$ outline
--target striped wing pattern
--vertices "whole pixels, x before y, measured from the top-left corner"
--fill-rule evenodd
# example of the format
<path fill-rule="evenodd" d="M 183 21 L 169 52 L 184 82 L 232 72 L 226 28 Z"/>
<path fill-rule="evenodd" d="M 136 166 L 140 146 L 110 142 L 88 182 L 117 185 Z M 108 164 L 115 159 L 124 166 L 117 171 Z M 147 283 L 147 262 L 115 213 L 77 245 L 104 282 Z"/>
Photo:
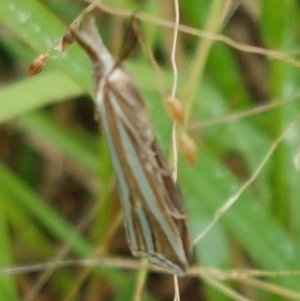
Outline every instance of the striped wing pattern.
<path fill-rule="evenodd" d="M 74 30 L 73 34 L 78 42 L 92 59 L 95 83 L 96 106 L 100 114 L 102 125 L 104 130 L 117 180 L 120 198 L 123 206 L 124 214 L 124 220 L 127 237 L 132 254 L 139 257 L 148 257 L 151 262 L 163 267 L 174 274 L 183 275 L 187 267 L 190 249 L 186 221 L 179 190 L 173 181 L 168 167 L 158 147 L 147 116 L 144 103 L 139 93 L 125 70 L 119 65 L 115 65 L 113 58 L 103 44 L 101 39 L 92 19 L 88 19 L 85 29 L 80 32 Z"/>

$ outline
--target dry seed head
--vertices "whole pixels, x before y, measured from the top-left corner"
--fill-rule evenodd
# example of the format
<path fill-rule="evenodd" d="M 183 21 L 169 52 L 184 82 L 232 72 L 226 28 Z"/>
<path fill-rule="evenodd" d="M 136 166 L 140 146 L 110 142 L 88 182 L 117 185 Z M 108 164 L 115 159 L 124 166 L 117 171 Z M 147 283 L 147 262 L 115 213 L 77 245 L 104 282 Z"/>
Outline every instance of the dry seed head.
<path fill-rule="evenodd" d="M 68 48 L 74 41 L 74 37 L 73 33 L 69 30 L 67 30 L 67 31 L 63 36 L 61 40 L 61 50 L 62 52 Z"/>
<path fill-rule="evenodd" d="M 193 139 L 185 133 L 183 133 L 180 137 L 179 139 L 180 147 L 182 153 L 185 158 L 189 163 L 191 165 L 195 165 L 196 161 L 197 149 L 197 147 Z"/>
<path fill-rule="evenodd" d="M 184 111 L 183 106 L 180 100 L 174 97 L 170 96 L 168 96 L 166 100 L 167 108 L 170 115 L 173 120 L 178 123 L 182 125 L 183 125 L 184 121 Z"/>
<path fill-rule="evenodd" d="M 48 58 L 48 53 L 43 53 L 38 56 L 38 57 L 34 59 L 30 65 L 28 70 L 28 74 L 29 76 L 33 76 L 41 72 L 43 69 L 45 65 L 46 61 Z"/>

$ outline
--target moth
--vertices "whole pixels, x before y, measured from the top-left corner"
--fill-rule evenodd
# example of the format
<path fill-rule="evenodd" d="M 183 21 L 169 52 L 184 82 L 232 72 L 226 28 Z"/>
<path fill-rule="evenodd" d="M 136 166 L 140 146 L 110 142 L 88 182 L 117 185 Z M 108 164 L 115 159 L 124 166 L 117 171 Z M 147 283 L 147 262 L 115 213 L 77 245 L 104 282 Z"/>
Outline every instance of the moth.
<path fill-rule="evenodd" d="M 124 223 L 129 247 L 133 255 L 137 257 L 147 257 L 149 261 L 166 269 L 172 274 L 183 275 L 187 269 L 190 250 L 189 236 L 180 191 L 174 182 L 169 168 L 158 146 L 148 118 L 145 105 L 141 95 L 127 72 L 119 62 L 116 63 L 113 57 L 105 46 L 99 34 L 93 18 L 89 16 L 85 21 L 82 29 L 71 25 L 69 29 L 77 42 L 87 54 L 92 64 L 94 85 L 94 98 L 108 146 L 109 151 L 117 181 L 118 190 L 124 213 Z"/>

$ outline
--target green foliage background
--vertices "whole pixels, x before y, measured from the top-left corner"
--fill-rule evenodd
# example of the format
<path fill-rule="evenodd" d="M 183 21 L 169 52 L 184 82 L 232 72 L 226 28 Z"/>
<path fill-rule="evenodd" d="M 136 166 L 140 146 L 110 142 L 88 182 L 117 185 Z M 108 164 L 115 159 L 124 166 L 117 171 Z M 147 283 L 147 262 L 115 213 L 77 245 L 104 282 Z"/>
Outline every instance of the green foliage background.
<path fill-rule="evenodd" d="M 277 272 L 288 271 L 300 271 L 299 249 L 300 237 L 300 177 L 295 162 L 300 150 L 299 127 L 297 123 L 279 145 L 256 180 L 199 243 L 194 248 L 196 261 L 194 265 L 222 270 L 254 269 Z M 269 58 L 267 65 L 268 104 L 278 100 L 287 101 L 269 112 L 191 131 L 198 146 L 197 166 L 189 166 L 181 156 L 179 162 L 179 182 L 184 198 L 192 238 L 196 238 L 210 223 L 218 210 L 229 198 L 233 196 L 258 167 L 274 142 L 289 124 L 297 118 L 299 109 L 297 97 L 299 78 L 298 68 L 280 59 Z M 60 156 L 79 166 L 91 178 L 100 180 L 93 199 L 109 199 L 111 193 L 108 187 L 113 177 L 105 144 L 100 136 L 59 124 L 53 115 L 49 113 L 48 107 L 91 92 L 90 68 L 87 58 L 75 44 L 64 53 L 50 60 L 45 70 L 35 77 L 27 78 L 25 72 L 2 85 L 0 92 L 0 120 L 3 127 L 12 127 L 16 132 L 51 146 Z M 35 262 L 30 253 L 38 254 L 36 261 L 53 260 L 57 246 L 53 240 L 63 245 L 68 244 L 70 237 L 78 237 L 71 245 L 71 255 L 76 258 L 88 258 L 99 243 L 96 235 L 86 235 L 78 232 L 70 221 L 51 206 L 51 201 L 41 198 L 35 186 L 32 151 L 23 146 L 17 166 L 13 167 L 3 161 L 0 165 L 0 270 L 8 267 Z M 60 1 L 12 0 L 0 3 L 1 44 L 20 66 L 29 65 L 33 58 L 47 49 L 65 32 L 67 25 L 81 12 L 81 6 L 76 3 Z M 215 42 L 209 49 L 203 65 L 203 73 L 184 100 L 190 108 L 191 113 L 189 124 L 207 120 L 254 108 L 256 102 L 246 86 L 237 60 L 231 48 L 224 44 Z M 258 30 L 265 47 L 286 53 L 292 58 L 299 44 L 299 3 L 295 0 L 262 0 L 255 2 L 259 9 Z M 131 56 L 125 63 L 146 99 L 153 126 L 163 149 L 167 152 L 170 145 L 170 121 L 163 107 L 162 95 L 158 91 L 154 72 L 144 55 Z M 225 282 L 233 289 L 252 300 L 275 300 L 300 299 L 300 276 L 277 276 L 264 279 L 285 290 L 286 294 L 269 290 L 260 290 L 245 280 L 248 290 L 235 283 Z M 88 287 L 92 289 L 99 279 L 115 288 L 112 300 L 128 300 L 132 298 L 137 271 L 127 274 L 122 269 L 105 267 L 94 271 Z M 187 25 L 205 30 L 212 19 L 218 17 L 223 1 L 189 1 L 180 1 L 181 15 Z M 194 36 L 184 35 L 180 42 L 190 47 L 182 47 L 178 94 L 183 91 L 190 71 L 190 63 L 195 61 L 195 49 L 202 40 Z M 172 8 L 172 2 L 146 1 L 140 3 L 125 1 L 105 1 L 115 6 L 144 11 L 158 17 L 166 7 Z M 20 290 L 20 278 L 13 274 L 0 277 L 0 300 L 19 300 L 24 290 Z M 67 270 L 51 280 L 57 300 L 63 300 L 78 280 L 78 275 Z M 112 223 L 111 205 L 105 205 L 90 225 L 90 233 L 99 233 L 98 239 L 103 240 Z M 158 26 L 142 21 L 143 32 L 147 41 L 164 48 L 165 39 Z M 230 300 L 234 298 L 219 291 L 204 278 L 203 292 L 206 300 Z M 235 174 L 224 158 L 232 154 L 236 155 L 246 176 L 242 177 Z M 161 63 L 161 70 L 167 85 L 171 88 L 172 70 L 166 63 Z M 112 43 L 113 37 L 110 26 L 103 26 L 104 39 Z M 144 300 L 156 300 L 151 291 L 145 288 Z M 90 289 L 89 295 L 82 296 L 77 300 L 94 300 Z M 233 108 L 230 101 L 238 91 L 238 101 Z M 242 265 L 237 256 L 243 256 Z"/>

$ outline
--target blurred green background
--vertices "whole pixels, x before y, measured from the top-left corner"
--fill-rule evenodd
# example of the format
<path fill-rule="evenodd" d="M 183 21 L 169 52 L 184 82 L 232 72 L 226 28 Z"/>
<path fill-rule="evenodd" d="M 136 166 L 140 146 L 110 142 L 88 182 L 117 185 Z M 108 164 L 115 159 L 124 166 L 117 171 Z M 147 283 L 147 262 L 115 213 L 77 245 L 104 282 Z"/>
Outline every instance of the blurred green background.
<path fill-rule="evenodd" d="M 225 43 L 185 33 L 179 34 L 176 57 L 179 81 L 177 95 L 186 109 L 186 130 L 197 144 L 197 163 L 191 167 L 179 153 L 179 185 L 182 191 L 192 241 L 205 230 L 228 199 L 234 196 L 258 168 L 278 138 L 282 138 L 255 179 L 200 241 L 194 247 L 191 266 L 202 268 L 202 276 L 189 275 L 179 280 L 181 300 L 300 300 L 300 276 L 291 271 L 300 272 L 300 177 L 299 173 L 300 135 L 298 122 L 286 133 L 286 128 L 298 118 L 299 106 L 298 102 L 299 70 L 290 60 L 298 58 L 300 4 L 297 0 L 223 1 L 219 0 L 179 1 L 181 23 L 191 28 L 225 36 L 242 44 L 273 50 L 282 55 L 278 60 L 272 53 L 259 54 L 234 48 Z M 131 257 L 120 221 L 122 209 L 119 204 L 109 157 L 102 132 L 97 123 L 91 98 L 92 84 L 90 65 L 84 53 L 75 44 L 63 53 L 53 50 L 44 71 L 30 79 L 27 75 L 28 67 L 33 59 L 53 45 L 65 32 L 68 26 L 86 6 L 79 1 L 37 0 L 0 1 L 0 119 L 1 123 L 0 134 L 0 300 L 133 300 L 137 281 L 141 278 L 138 268 L 129 269 Z M 140 29 L 142 41 L 124 63 L 145 98 L 155 133 L 166 156 L 170 153 L 171 122 L 164 107 L 164 96 L 171 91 L 173 75 L 170 60 L 173 32 L 163 24 L 147 20 L 141 14 Z M 102 35 L 109 49 L 117 58 L 122 47 L 131 13 L 138 11 L 162 20 L 174 20 L 174 1 L 107 0 L 106 3 L 113 13 L 98 10 L 95 15 Z M 170 276 L 149 272 L 141 300 L 173 300 L 173 282 Z M 92 268 L 71 266 L 65 268 L 45 267 L 37 272 L 17 269 L 7 272 L 6 268 L 26 266 L 58 260 L 90 258 L 94 254 L 101 254 L 104 263 Z M 251 269 L 269 273 L 256 278 L 250 274 Z M 247 117 L 221 119 L 242 112 L 249 112 Z M 159 70 L 150 63 L 149 50 L 155 57 Z M 264 106 L 270 108 L 261 113 L 251 111 Z M 234 270 L 236 275 L 226 276 L 226 270 Z M 123 258 L 126 268 L 117 262 L 117 258 Z M 104 264 L 107 255 L 112 263 Z M 215 269 L 218 273 L 208 272 L 209 268 Z M 249 272 L 242 276 L 241 271 Z"/>

